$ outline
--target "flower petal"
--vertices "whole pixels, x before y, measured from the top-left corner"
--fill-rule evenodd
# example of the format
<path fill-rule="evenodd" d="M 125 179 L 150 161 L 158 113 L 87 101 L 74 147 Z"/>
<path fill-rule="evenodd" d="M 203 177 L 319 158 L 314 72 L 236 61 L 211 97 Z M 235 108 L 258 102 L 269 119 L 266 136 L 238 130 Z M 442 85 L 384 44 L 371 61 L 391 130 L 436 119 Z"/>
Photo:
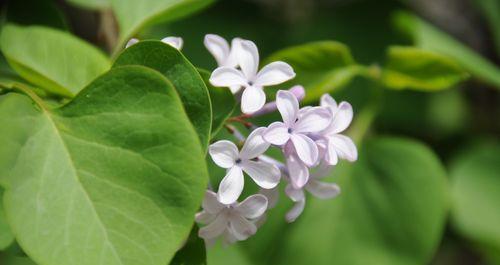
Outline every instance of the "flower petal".
<path fill-rule="evenodd" d="M 353 110 L 351 105 L 347 102 L 344 101 L 339 104 L 337 112 L 334 113 L 333 119 L 331 124 L 329 128 L 328 127 L 328 132 L 335 133 L 339 133 L 345 130 L 350 124 L 352 120 L 353 116 Z"/>
<path fill-rule="evenodd" d="M 325 151 L 324 161 L 329 165 L 337 165 L 338 161 L 338 156 L 336 151 L 336 147 L 334 145 L 330 144 L 330 142 L 329 140 L 326 148 Z"/>
<path fill-rule="evenodd" d="M 297 98 L 291 92 L 283 90 L 278 90 L 276 97 L 276 104 L 279 111 L 282 117 L 284 124 L 291 127 L 295 122 L 298 116 L 299 110 L 299 104 Z"/>
<path fill-rule="evenodd" d="M 290 185 L 290 184 L 286 186 L 285 191 L 285 192 L 290 199 L 295 202 L 297 202 L 305 199 L 305 195 L 302 189 L 297 189 L 292 186 L 294 185 Z"/>
<path fill-rule="evenodd" d="M 247 85 L 247 81 L 242 72 L 233 68 L 227 67 L 219 67 L 213 71 L 209 80 L 212 85 L 218 87 L 246 86 Z"/>
<path fill-rule="evenodd" d="M 181 50 L 183 46 L 183 39 L 179 37 L 166 37 L 161 40 L 161 41 L 166 44 L 170 45 L 178 50 Z"/>
<path fill-rule="evenodd" d="M 305 205 L 305 200 L 301 200 L 301 201 L 296 202 L 290 211 L 288 211 L 285 217 L 287 222 L 291 223 L 292 222 L 293 222 L 300 216 L 304 209 Z"/>
<path fill-rule="evenodd" d="M 229 218 L 230 226 L 234 236 L 239 240 L 245 240 L 256 233 L 257 229 L 257 228 L 254 223 L 251 222 L 242 216 L 238 215 L 231 215 L 230 220 Z"/>
<path fill-rule="evenodd" d="M 302 112 L 299 119 L 295 124 L 294 128 L 293 128 L 295 132 L 306 133 L 312 133 L 321 131 L 327 128 L 330 124 L 332 119 L 332 115 L 329 109 L 322 107 L 312 107 L 305 111 L 302 115 Z"/>
<path fill-rule="evenodd" d="M 240 38 L 233 38 L 231 44 L 231 49 L 228 58 L 226 59 L 225 66 L 232 67 L 236 68 L 239 64 L 238 65 L 238 60 L 237 55 L 240 48 L 241 50 L 240 42 L 243 40 Z"/>
<path fill-rule="evenodd" d="M 296 155 L 291 155 L 287 157 L 287 167 L 290 179 L 291 184 L 295 187 L 293 188 L 299 189 L 303 187 L 308 181 L 309 177 L 309 172 L 308 168 L 305 164 L 300 161 Z"/>
<path fill-rule="evenodd" d="M 274 208 L 276 205 L 278 201 L 279 197 L 279 186 L 274 187 L 276 188 L 268 189 L 260 189 L 259 193 L 265 196 L 267 196 L 266 197 L 268 201 L 268 209 Z"/>
<path fill-rule="evenodd" d="M 216 142 L 209 146 L 209 153 L 212 159 L 219 167 L 226 168 L 230 168 L 233 166 L 235 161 L 239 156 L 239 152 L 235 144 L 229 141 L 225 140 L 220 141 Z"/>
<path fill-rule="evenodd" d="M 292 141 L 297 154 L 301 161 L 305 163 L 308 166 L 313 166 L 317 161 L 319 156 L 318 149 L 314 141 L 308 137 L 302 134 L 291 134 L 291 141 Z"/>
<path fill-rule="evenodd" d="M 253 80 L 256 76 L 259 64 L 259 55 L 257 46 L 252 41 L 246 40 L 242 40 L 238 43 L 240 44 L 236 51 L 237 60 L 240 67 L 247 80 Z"/>
<path fill-rule="evenodd" d="M 136 38 L 131 38 L 126 44 L 125 48 L 127 48 L 137 43 L 138 42 L 140 41 Z"/>
<path fill-rule="evenodd" d="M 230 86 L 229 88 L 232 94 L 236 94 L 237 93 L 241 90 L 242 86 L 238 85 L 233 85 L 235 86 Z"/>
<path fill-rule="evenodd" d="M 320 106 L 325 107 L 327 107 L 331 109 L 333 113 L 337 111 L 337 104 L 335 100 L 329 94 L 325 94 L 321 96 L 320 102 Z"/>
<path fill-rule="evenodd" d="M 263 67 L 258 73 L 254 82 L 256 86 L 270 86 L 280 84 L 291 79 L 295 77 L 295 73 L 290 65 L 284 62 L 278 61 L 277 62 L 273 62 Z"/>
<path fill-rule="evenodd" d="M 205 192 L 205 196 L 203 201 L 202 204 L 203 209 L 209 213 L 213 214 L 217 214 L 217 213 L 224 208 L 224 205 L 220 203 L 217 199 L 217 194 L 212 191 L 208 190 Z"/>
<path fill-rule="evenodd" d="M 219 214 L 215 219 L 213 222 L 208 225 L 201 228 L 198 233 L 199 237 L 206 239 L 212 239 L 217 237 L 223 233 L 227 226 L 227 221 L 226 215 L 222 214 Z"/>
<path fill-rule="evenodd" d="M 257 185 L 265 189 L 270 189 L 276 187 L 280 180 L 281 174 L 279 169 L 274 165 L 261 161 L 255 161 L 247 160 L 242 162 L 241 166 L 244 171 L 255 181 Z"/>
<path fill-rule="evenodd" d="M 228 58 L 230 53 L 230 49 L 229 45 L 225 39 L 217 35 L 213 34 L 206 34 L 204 40 L 204 44 L 208 51 L 212 54 L 216 61 L 219 67 L 220 66 L 224 66 L 231 67 L 230 65 L 225 65 L 226 61 Z"/>
<path fill-rule="evenodd" d="M 208 224 L 215 220 L 216 215 L 214 214 L 212 214 L 204 210 L 196 214 L 195 216 L 195 220 L 197 223 L 204 224 Z"/>
<path fill-rule="evenodd" d="M 331 136 L 328 144 L 333 146 L 328 148 L 334 148 L 340 159 L 345 159 L 351 162 L 356 161 L 358 156 L 357 149 L 354 143 L 349 137 L 340 134 L 336 134 Z"/>
<path fill-rule="evenodd" d="M 236 206 L 236 208 L 241 215 L 249 219 L 254 219 L 259 217 L 263 215 L 267 209 L 268 203 L 268 202 L 267 198 L 263 195 L 259 194 L 255 194 L 255 195 L 250 196 Z"/>
<path fill-rule="evenodd" d="M 255 129 L 247 138 L 241 150 L 240 154 L 240 158 L 245 159 L 252 159 L 262 154 L 269 148 L 270 144 L 271 143 L 269 143 L 263 139 L 262 135 L 266 128 L 262 127 Z"/>
<path fill-rule="evenodd" d="M 249 86 L 247 87 L 246 87 L 242 94 L 241 104 L 241 108 L 242 112 L 246 114 L 250 114 L 255 112 L 261 109 L 264 105 L 266 100 L 266 96 L 262 88 L 253 86 Z"/>
<path fill-rule="evenodd" d="M 223 237 L 224 237 L 223 242 L 224 245 L 223 246 L 225 247 L 230 245 L 233 244 L 239 240 L 234 236 L 234 233 L 232 229 L 228 229 L 224 232 Z"/>
<path fill-rule="evenodd" d="M 333 198 L 340 194 L 340 188 L 337 184 L 333 183 L 324 182 L 315 180 L 312 180 L 306 185 L 306 189 L 315 196 L 321 199 L 328 199 Z"/>
<path fill-rule="evenodd" d="M 219 186 L 217 197 L 218 197 L 218 201 L 224 204 L 231 204 L 235 202 L 243 191 L 244 183 L 243 172 L 237 165 L 229 169 L 226 175 L 221 182 Z"/>
<path fill-rule="evenodd" d="M 286 143 L 290 138 L 290 134 L 288 132 L 288 128 L 284 123 L 280 122 L 273 122 L 273 123 L 269 125 L 265 132 L 264 130 L 263 136 L 264 140 L 272 144 L 277 145 L 282 145 Z"/>

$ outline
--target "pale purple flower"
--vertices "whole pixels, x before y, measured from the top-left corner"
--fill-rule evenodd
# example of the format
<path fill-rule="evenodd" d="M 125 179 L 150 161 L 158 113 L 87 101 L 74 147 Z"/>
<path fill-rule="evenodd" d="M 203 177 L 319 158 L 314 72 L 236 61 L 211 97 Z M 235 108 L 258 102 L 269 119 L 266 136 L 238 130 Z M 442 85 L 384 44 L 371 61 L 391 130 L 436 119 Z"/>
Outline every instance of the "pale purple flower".
<path fill-rule="evenodd" d="M 211 245 L 217 238 L 222 236 L 226 244 L 231 244 L 237 241 L 245 240 L 256 233 L 257 229 L 256 223 L 260 221 L 267 208 L 268 202 L 265 196 L 258 194 L 250 196 L 240 203 L 236 202 L 228 205 L 218 201 L 217 196 L 213 191 L 206 191 L 204 200 L 202 205 L 203 210 L 196 214 L 196 222 L 206 225 L 199 230 L 199 236 L 206 240 L 207 244 Z"/>
<path fill-rule="evenodd" d="M 277 107 L 282 117 L 283 122 L 275 122 L 271 124 L 263 134 L 263 138 L 270 143 L 275 145 L 284 146 L 286 150 L 285 156 L 295 159 L 289 153 L 295 153 L 300 160 L 309 167 L 315 165 L 318 159 L 318 149 L 314 141 L 307 135 L 311 133 L 316 133 L 321 131 L 328 127 L 331 121 L 331 114 L 328 109 L 320 107 L 312 107 L 299 111 L 299 103 L 295 96 L 289 91 L 280 90 L 277 94 L 276 99 Z"/>
<path fill-rule="evenodd" d="M 333 198 L 340 194 L 340 188 L 337 184 L 333 183 L 325 182 L 319 180 L 329 175 L 330 171 L 330 167 L 321 167 L 318 171 L 312 174 L 303 188 L 297 188 L 290 184 L 286 185 L 285 192 L 290 199 L 295 202 L 295 203 L 291 210 L 288 211 L 285 218 L 288 222 L 292 222 L 296 220 L 304 210 L 305 203 L 306 199 L 304 191 L 308 191 L 314 196 L 321 199 L 328 199 Z"/>
<path fill-rule="evenodd" d="M 236 56 L 237 49 L 239 49 L 239 44 L 242 39 L 238 38 L 233 38 L 231 42 L 231 47 L 225 39 L 217 35 L 213 34 L 207 34 L 204 39 L 204 44 L 208 51 L 212 54 L 216 61 L 219 67 L 225 67 L 236 68 L 238 66 L 238 62 Z M 235 94 L 241 89 L 241 85 L 234 85 L 229 87 L 232 93 Z"/>
<path fill-rule="evenodd" d="M 234 143 L 226 140 L 219 141 L 213 144 L 209 148 L 209 152 L 214 162 L 219 166 L 227 169 L 227 174 L 220 183 L 217 196 L 219 201 L 225 204 L 230 204 L 235 202 L 242 192 L 244 185 L 243 171 L 249 175 L 259 186 L 265 189 L 270 189 L 275 187 L 278 183 L 280 179 L 280 171 L 275 165 L 260 161 L 256 158 L 267 150 L 270 145 L 262 138 L 262 134 L 265 128 L 257 128 L 249 135 L 240 152 Z"/>
<path fill-rule="evenodd" d="M 177 50 L 181 50 L 183 46 L 183 40 L 181 37 L 177 37 L 169 36 L 170 37 L 166 37 L 161 40 L 162 42 L 171 46 L 177 49 Z M 127 43 L 125 47 L 126 48 L 127 48 L 139 42 L 139 39 L 135 38 L 131 38 Z"/>
<path fill-rule="evenodd" d="M 328 108 L 332 114 L 332 122 L 326 129 L 318 133 L 318 138 L 316 142 L 319 148 L 322 159 L 329 165 L 336 165 L 339 159 L 344 159 L 351 162 L 356 161 L 358 156 L 357 149 L 353 141 L 348 137 L 339 133 L 341 133 L 347 129 L 351 122 L 353 117 L 353 111 L 352 107 L 349 103 L 344 101 L 337 105 L 336 101 L 329 95 L 326 94 L 321 97 L 321 106 Z"/>
<path fill-rule="evenodd" d="M 243 113 L 250 114 L 260 110 L 266 102 L 266 96 L 263 90 L 265 86 L 277 85 L 293 78 L 295 74 L 291 66 L 284 62 L 279 61 L 268 64 L 258 71 L 259 63 L 259 54 L 256 45 L 251 41 L 245 40 L 241 40 L 236 51 L 236 58 L 241 71 L 231 67 L 220 67 L 214 70 L 210 78 L 210 83 L 215 86 L 222 87 L 227 87 L 238 86 L 244 88 L 241 100 L 241 109 Z"/>

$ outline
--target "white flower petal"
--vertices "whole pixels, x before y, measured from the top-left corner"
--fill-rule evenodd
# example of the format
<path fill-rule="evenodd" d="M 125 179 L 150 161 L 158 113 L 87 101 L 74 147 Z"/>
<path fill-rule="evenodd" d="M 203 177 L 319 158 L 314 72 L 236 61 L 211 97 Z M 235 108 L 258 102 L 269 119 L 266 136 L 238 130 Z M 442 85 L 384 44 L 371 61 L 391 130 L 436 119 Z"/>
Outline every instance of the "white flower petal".
<path fill-rule="evenodd" d="M 241 103 L 241 108 L 242 112 L 246 114 L 250 114 L 255 112 L 261 109 L 264 105 L 266 100 L 266 96 L 262 88 L 261 87 L 249 86 L 250 87 L 246 87 L 242 94 Z"/>
<path fill-rule="evenodd" d="M 308 181 L 309 177 L 309 171 L 307 166 L 303 163 L 295 155 L 291 155 L 287 157 L 287 167 L 290 179 L 291 184 L 295 187 L 293 188 L 299 189 L 303 187 Z"/>
<path fill-rule="evenodd" d="M 339 104 L 337 112 L 334 113 L 333 119 L 329 128 L 328 127 L 328 132 L 331 133 L 339 133 L 345 130 L 350 124 L 352 120 L 353 116 L 353 111 L 352 107 L 349 103 L 344 101 Z"/>
<path fill-rule="evenodd" d="M 337 184 L 319 181 L 315 180 L 311 180 L 306 186 L 306 190 L 313 194 L 315 196 L 321 199 L 328 199 L 333 198 L 340 194 L 340 188 Z"/>
<path fill-rule="evenodd" d="M 324 161 L 329 165 L 337 165 L 338 161 L 338 157 L 337 153 L 336 148 L 333 144 L 330 144 L 330 140 L 328 144 L 327 143 L 326 153 L 325 151 Z"/>
<path fill-rule="evenodd" d="M 161 41 L 166 44 L 170 45 L 178 50 L 181 50 L 183 46 L 183 39 L 179 37 L 166 37 L 161 40 Z"/>
<path fill-rule="evenodd" d="M 235 202 L 243 191 L 244 183 L 243 172 L 237 165 L 229 169 L 226 175 L 221 182 L 219 186 L 218 193 L 217 192 L 218 201 L 224 204 L 231 204 Z"/>
<path fill-rule="evenodd" d="M 261 161 L 255 161 L 247 160 L 242 162 L 241 166 L 244 171 L 255 181 L 257 185 L 265 189 L 270 189 L 276 187 L 280 180 L 280 170 L 274 165 Z"/>
<path fill-rule="evenodd" d="M 224 208 L 224 205 L 220 203 L 217 199 L 217 194 L 212 191 L 208 190 L 205 193 L 204 199 L 202 203 L 202 205 L 203 209 L 209 213 L 213 214 L 217 214 L 219 212 Z"/>
<path fill-rule="evenodd" d="M 291 141 L 292 141 L 297 154 L 301 161 L 305 163 L 308 166 L 312 166 L 317 162 L 319 154 L 318 153 L 318 149 L 314 141 L 312 140 L 308 137 L 302 134 L 292 134 L 291 137 Z"/>
<path fill-rule="evenodd" d="M 262 154 L 269 148 L 270 144 L 271 143 L 269 143 L 263 139 L 262 135 L 266 128 L 262 127 L 254 130 L 247 138 L 240 152 L 240 157 L 243 159 L 252 159 Z"/>
<path fill-rule="evenodd" d="M 213 222 L 216 216 L 215 214 L 212 214 L 204 210 L 200 212 L 195 215 L 195 220 L 197 223 L 204 224 L 209 224 L 209 223 Z"/>
<path fill-rule="evenodd" d="M 356 161 L 358 156 L 357 149 L 354 143 L 349 137 L 340 134 L 337 134 L 330 136 L 329 145 L 332 145 L 338 155 L 340 159 L 345 159 L 351 162 Z M 333 147 L 328 147 L 331 148 Z"/>
<path fill-rule="evenodd" d="M 236 51 L 237 60 L 240 67 L 242 71 L 248 80 L 253 80 L 256 76 L 259 64 L 259 55 L 257 47 L 252 41 L 246 40 L 242 40 L 239 42 L 239 46 Z"/>
<path fill-rule="evenodd" d="M 337 104 L 335 100 L 328 94 L 325 94 L 321 96 L 320 102 L 320 106 L 325 107 L 327 107 L 331 109 L 333 113 L 337 111 Z"/>
<path fill-rule="evenodd" d="M 318 179 L 324 178 L 325 177 L 330 176 L 334 168 L 333 166 L 322 163 L 316 169 L 311 175 L 311 178 Z"/>
<path fill-rule="evenodd" d="M 274 187 L 276 188 L 268 189 L 261 189 L 259 192 L 260 194 L 265 195 L 268 201 L 268 209 L 274 208 L 276 205 L 278 201 L 279 197 L 279 186 Z"/>
<path fill-rule="evenodd" d="M 219 67 L 213 71 L 209 80 L 212 85 L 218 87 L 246 86 L 247 85 L 247 81 L 242 72 L 233 68 L 227 67 Z"/>
<path fill-rule="evenodd" d="M 266 210 L 267 210 L 268 202 L 267 198 L 263 195 L 259 194 L 255 194 L 255 195 L 250 196 L 236 206 L 236 208 L 241 214 L 243 216 L 249 219 L 254 219 L 259 217 L 263 215 Z"/>
<path fill-rule="evenodd" d="M 229 55 L 224 64 L 224 66 L 237 68 L 236 67 L 239 65 L 237 55 L 240 48 L 241 50 L 240 42 L 243 40 L 240 38 L 233 38 L 232 42 L 231 43 L 231 49 Z"/>
<path fill-rule="evenodd" d="M 228 229 L 224 232 L 223 237 L 224 237 L 223 242 L 224 245 L 222 246 L 228 246 L 237 242 L 238 240 L 235 236 L 233 231 L 232 229 Z"/>
<path fill-rule="evenodd" d="M 231 168 L 234 164 L 239 155 L 239 152 L 235 144 L 229 141 L 225 140 L 221 140 L 209 146 L 209 153 L 213 161 L 219 166 L 223 168 Z"/>
<path fill-rule="evenodd" d="M 242 86 L 238 85 L 233 85 L 235 86 L 229 86 L 229 88 L 232 94 L 236 94 L 237 93 L 241 90 Z"/>
<path fill-rule="evenodd" d="M 276 104 L 279 111 L 282 117 L 284 123 L 288 126 L 292 126 L 295 122 L 298 116 L 299 110 L 299 104 L 297 98 L 291 92 L 283 90 L 279 90 L 276 95 Z"/>
<path fill-rule="evenodd" d="M 305 205 L 305 200 L 301 200 L 301 201 L 296 202 L 290 211 L 288 211 L 285 218 L 286 218 L 286 221 L 290 223 L 293 222 L 300 216 L 304 209 Z"/>
<path fill-rule="evenodd" d="M 125 48 L 127 48 L 139 42 L 140 41 L 136 38 L 131 38 L 126 44 Z"/>
<path fill-rule="evenodd" d="M 231 215 L 230 219 L 229 217 L 230 226 L 232 230 L 234 236 L 239 240 L 245 240 L 256 233 L 257 229 L 257 228 L 254 223 L 251 222 L 242 216 L 238 215 Z"/>
<path fill-rule="evenodd" d="M 265 132 L 264 130 L 263 136 L 264 140 L 272 144 L 277 145 L 282 145 L 286 143 L 290 138 L 290 134 L 288 132 L 288 128 L 284 123 L 280 122 L 273 122 L 273 123 L 269 125 Z"/>
<path fill-rule="evenodd" d="M 330 111 L 326 108 L 322 107 L 311 107 L 306 111 L 302 114 L 301 114 L 299 119 L 296 123 L 294 127 L 294 132 L 307 133 L 312 133 L 322 131 L 330 125 L 332 119 L 332 115 Z"/>
<path fill-rule="evenodd" d="M 225 65 L 225 63 L 228 58 L 230 53 L 230 49 L 229 45 L 225 39 L 217 35 L 213 34 L 206 34 L 204 40 L 204 44 L 208 51 L 212 54 L 216 61 L 219 67 L 220 66 L 225 66 L 232 67 L 228 65 Z"/>
<path fill-rule="evenodd" d="M 295 77 L 295 73 L 290 65 L 284 62 L 279 61 L 277 62 L 273 62 L 263 67 L 258 73 L 254 82 L 256 86 L 270 86 L 280 84 L 291 79 Z"/>
<path fill-rule="evenodd" d="M 198 233 L 199 237 L 206 239 L 212 239 L 217 237 L 221 235 L 224 231 L 226 229 L 228 220 L 224 214 L 219 214 L 215 219 L 213 222 L 208 225 L 201 228 Z"/>
<path fill-rule="evenodd" d="M 305 199 L 305 195 L 302 189 L 297 189 L 292 186 L 294 185 L 290 185 L 290 184 L 286 186 L 285 191 L 285 192 L 290 199 L 295 202 L 297 202 Z"/>

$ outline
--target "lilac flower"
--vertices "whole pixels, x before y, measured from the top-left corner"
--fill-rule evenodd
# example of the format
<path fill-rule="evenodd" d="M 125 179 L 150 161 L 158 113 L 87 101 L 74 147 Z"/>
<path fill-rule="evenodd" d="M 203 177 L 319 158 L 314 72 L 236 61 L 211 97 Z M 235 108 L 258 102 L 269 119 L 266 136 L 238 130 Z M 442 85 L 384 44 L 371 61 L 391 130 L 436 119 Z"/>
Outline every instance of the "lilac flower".
<path fill-rule="evenodd" d="M 233 38 L 231 42 L 231 47 L 228 43 L 224 38 L 214 34 L 207 34 L 204 39 L 204 45 L 213 56 L 215 59 L 219 67 L 224 67 L 237 68 L 238 64 L 236 57 L 236 53 L 239 46 L 240 38 Z M 234 85 L 229 87 L 232 93 L 235 94 L 241 89 L 241 85 Z"/>
<path fill-rule="evenodd" d="M 202 204 L 203 210 L 196 215 L 196 222 L 206 225 L 199 230 L 199 236 L 205 239 L 209 246 L 219 237 L 222 236 L 226 244 L 230 244 L 235 242 L 244 240 L 256 233 L 257 229 L 256 222 L 261 219 L 267 208 L 268 202 L 265 196 L 258 194 L 250 196 L 240 203 L 236 202 L 229 205 L 218 201 L 217 196 L 213 191 L 206 191 L 205 198 Z"/>
<path fill-rule="evenodd" d="M 280 172 L 277 166 L 255 159 L 260 155 L 264 153 L 270 145 L 262 137 L 262 133 L 266 128 L 257 128 L 248 137 L 240 153 L 235 144 L 226 140 L 219 141 L 213 144 L 209 148 L 209 152 L 214 162 L 219 166 L 227 169 L 227 174 L 221 182 L 218 191 L 218 199 L 221 203 L 228 204 L 234 203 L 240 195 L 244 187 L 243 171 L 249 175 L 259 186 L 265 189 L 269 189 L 275 187 L 278 183 L 280 179 Z"/>
<path fill-rule="evenodd" d="M 318 171 L 312 174 L 303 188 L 297 188 L 290 184 L 289 183 L 285 189 L 285 192 L 290 199 L 296 203 L 291 210 L 286 214 L 286 219 L 288 222 L 292 222 L 296 220 L 304 210 L 305 203 L 306 199 L 304 190 L 309 192 L 316 197 L 322 199 L 328 199 L 333 198 L 340 194 L 340 188 L 337 184 L 320 181 L 320 179 L 325 177 L 329 175 L 330 171 L 330 167 L 321 167 Z"/>
<path fill-rule="evenodd" d="M 338 105 L 330 95 L 326 94 L 321 97 L 321 106 L 326 107 L 332 112 L 332 122 L 326 129 L 318 133 L 318 139 L 316 142 L 319 148 L 322 159 L 329 165 L 335 165 L 338 163 L 338 159 L 345 159 L 352 162 L 357 160 L 357 148 L 350 138 L 340 133 L 346 130 L 353 118 L 353 110 L 351 105 L 347 102 L 343 101 Z"/>
<path fill-rule="evenodd" d="M 259 56 L 257 47 L 253 42 L 246 40 L 241 40 L 236 51 L 236 58 L 241 71 L 231 67 L 220 67 L 214 70 L 210 78 L 210 83 L 215 86 L 224 87 L 240 86 L 244 88 L 241 100 L 241 109 L 243 113 L 250 114 L 260 110 L 266 102 L 266 96 L 263 90 L 265 86 L 277 85 L 293 78 L 295 74 L 291 66 L 284 62 L 279 61 L 268 64 L 258 71 L 259 61 Z"/>

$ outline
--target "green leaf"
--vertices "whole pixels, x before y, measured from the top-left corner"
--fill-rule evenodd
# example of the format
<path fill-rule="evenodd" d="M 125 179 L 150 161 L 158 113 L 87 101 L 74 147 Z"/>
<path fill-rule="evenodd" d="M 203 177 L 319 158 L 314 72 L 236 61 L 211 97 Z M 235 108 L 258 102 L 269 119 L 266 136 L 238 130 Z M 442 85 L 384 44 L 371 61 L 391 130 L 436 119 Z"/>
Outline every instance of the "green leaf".
<path fill-rule="evenodd" d="M 68 2 L 75 5 L 83 8 L 92 9 L 104 9 L 109 7 L 109 0 L 68 0 Z"/>
<path fill-rule="evenodd" d="M 229 89 L 221 87 L 216 87 L 212 86 L 209 82 L 210 74 L 207 70 L 202 69 L 198 69 L 198 70 L 204 81 L 209 91 L 212 109 L 212 124 L 211 139 L 215 136 L 223 126 L 225 121 L 231 116 L 236 106 L 236 103 L 233 95 Z"/>
<path fill-rule="evenodd" d="M 353 78 L 365 70 L 362 66 L 356 65 L 348 47 L 341 43 L 333 41 L 319 41 L 295 46 L 284 49 L 273 54 L 266 59 L 266 63 L 277 61 L 284 61 L 291 65 L 296 73 L 296 77 L 279 88 L 289 88 L 293 85 L 298 84 L 305 86 L 306 94 L 305 102 L 309 102 L 317 100 L 321 95 L 341 88 L 348 84 Z"/>
<path fill-rule="evenodd" d="M 452 215 L 452 223 L 459 233 L 476 244 L 480 248 L 484 251 L 492 255 L 496 253 L 498 260 L 496 264 L 500 264 L 500 233 L 500 211 L 498 211 L 498 202 L 500 202 L 500 180 L 499 176 L 500 168 L 500 145 L 496 143 L 470 149 L 454 161 L 450 169 L 452 180 L 452 196 L 453 200 Z"/>
<path fill-rule="evenodd" d="M 198 236 L 198 226 L 195 224 L 184 247 L 176 253 L 170 265 L 203 265 L 207 264 L 206 259 L 206 250 L 204 241 Z"/>
<path fill-rule="evenodd" d="M 3 204 L 0 203 L 0 250 L 3 250 L 10 246 L 14 241 L 14 237 L 7 222 L 4 209 Z M 3 196 L 4 191 L 1 187 L 0 190 L 0 201 Z"/>
<path fill-rule="evenodd" d="M 493 36 L 497 53 L 500 57 L 500 1 L 496 0 L 479 0 L 473 2 L 478 5 L 482 11 L 488 23 L 490 30 L 490 32 Z"/>
<path fill-rule="evenodd" d="M 410 89 L 424 91 L 435 91 L 445 89 L 453 86 L 466 79 L 468 75 L 458 63 L 452 59 L 434 52 L 412 47 L 403 47 L 393 46 L 388 49 L 386 64 L 382 74 L 382 81 L 386 87 L 396 89 Z"/>
<path fill-rule="evenodd" d="M 198 11 L 213 3 L 216 0 L 145 0 L 141 1 L 133 0 L 110 0 L 111 6 L 116 16 L 120 30 L 119 44 L 117 50 L 122 49 L 126 41 L 145 27 L 156 23 L 165 22 L 170 22 L 174 21 Z"/>
<path fill-rule="evenodd" d="M 2 265 L 37 265 L 32 260 L 26 257 L 9 256 L 5 257 L 4 257 L 0 255 L 0 261 Z"/>
<path fill-rule="evenodd" d="M 404 12 L 396 13 L 395 22 L 397 26 L 410 35 L 415 43 L 415 45 L 423 49 L 432 51 L 446 55 L 452 58 L 462 65 L 465 69 L 475 77 L 496 86 L 498 88 L 500 88 L 500 69 L 491 62 L 481 56 L 463 44 L 446 34 L 442 32 L 430 24 L 413 15 Z"/>
<path fill-rule="evenodd" d="M 36 85 L 52 93 L 70 97 L 76 94 L 98 76 L 108 70 L 111 67 L 109 61 L 102 52 L 89 44 L 67 33 L 57 30 L 45 27 L 35 26 L 23 27 L 10 24 L 4 26 L 0 37 L 0 49 L 14 70 L 22 77 Z"/>
<path fill-rule="evenodd" d="M 188 115 L 198 134 L 204 150 L 206 150 L 210 136 L 212 113 L 210 99 L 206 86 L 200 75 L 194 66 L 175 48 L 160 41 L 142 41 L 123 51 L 114 63 L 113 67 L 128 65 L 142 65 L 157 70 L 170 80 L 179 94 Z"/>
<path fill-rule="evenodd" d="M 7 125 L 0 133 L 0 182 L 6 189 L 3 202 L 13 232 L 22 248 L 38 264 L 106 265 L 164 265 L 168 263 L 187 237 L 193 224 L 194 214 L 198 210 L 206 187 L 208 176 L 203 154 L 196 134 L 172 85 L 159 73 L 143 66 L 127 66 L 113 69 L 94 81 L 67 104 L 59 108 L 50 109 L 27 89 L 32 99 L 12 93 L 0 98 L 0 123 Z"/>
<path fill-rule="evenodd" d="M 292 224 L 285 224 L 284 213 L 290 209 L 288 205 L 284 210 L 279 206 L 269 212 L 268 220 L 242 249 L 249 252 L 247 256 L 253 258 L 253 264 L 350 264 L 354 265 L 363 264 L 403 265 L 428 264 L 439 244 L 444 230 L 447 210 L 447 188 L 445 172 L 436 155 L 423 145 L 413 141 L 393 138 L 379 138 L 370 141 L 360 149 L 360 159 L 353 164 L 341 164 L 334 171 L 335 182 L 338 182 L 342 190 L 340 196 L 332 200 L 322 200 L 308 195 L 304 213 Z M 280 203 L 289 202 L 288 198 L 280 196 Z M 213 256 L 209 253 L 209 259 Z"/>

